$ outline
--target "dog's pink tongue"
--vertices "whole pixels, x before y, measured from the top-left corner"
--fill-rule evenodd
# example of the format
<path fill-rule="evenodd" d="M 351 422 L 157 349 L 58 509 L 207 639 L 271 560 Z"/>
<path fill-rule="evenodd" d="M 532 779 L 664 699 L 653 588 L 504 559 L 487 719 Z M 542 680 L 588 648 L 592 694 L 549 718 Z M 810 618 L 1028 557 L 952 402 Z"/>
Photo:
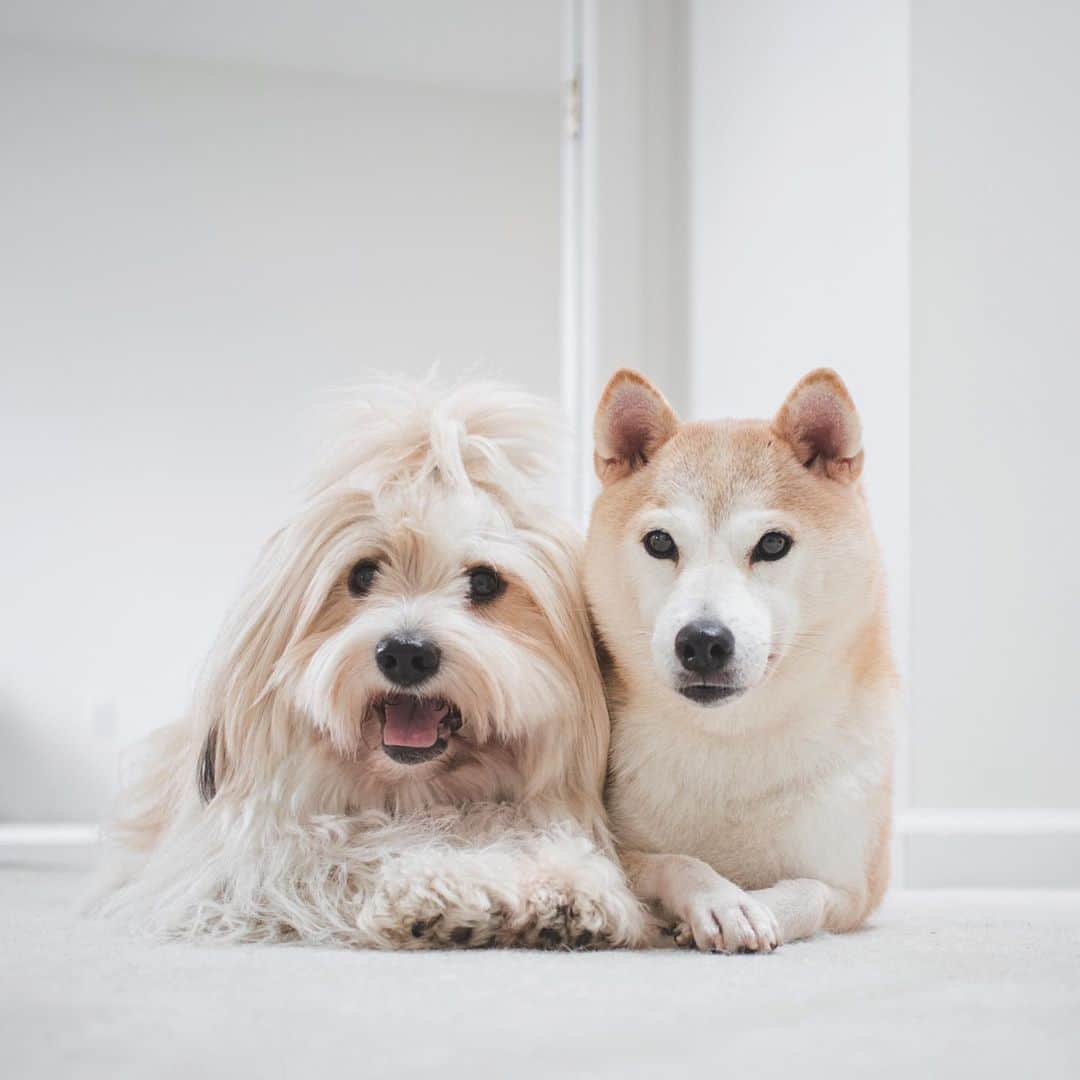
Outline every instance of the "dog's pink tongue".
<path fill-rule="evenodd" d="M 405 697 L 393 702 L 388 701 L 384 707 L 383 741 L 385 745 L 418 748 L 426 748 L 434 745 L 438 737 L 439 724 L 448 713 L 448 707 L 410 697 Z"/>

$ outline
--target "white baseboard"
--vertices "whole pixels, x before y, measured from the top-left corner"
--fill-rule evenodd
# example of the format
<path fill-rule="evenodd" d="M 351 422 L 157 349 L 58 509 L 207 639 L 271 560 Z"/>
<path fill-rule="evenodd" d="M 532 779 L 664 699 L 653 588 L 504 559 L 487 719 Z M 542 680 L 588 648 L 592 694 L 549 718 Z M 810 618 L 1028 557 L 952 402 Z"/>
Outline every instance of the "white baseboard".
<path fill-rule="evenodd" d="M 905 836 L 946 835 L 992 835 L 1003 836 L 1026 835 L 1080 835 L 1080 809 L 1014 808 L 1010 809 L 913 809 L 900 812 L 896 820 L 896 832 Z"/>
<path fill-rule="evenodd" d="M 1080 888 L 1080 809 L 1032 809 L 919 809 L 900 812 L 896 820 L 898 883 L 908 888 Z"/>
<path fill-rule="evenodd" d="M 100 837 L 100 827 L 91 823 L 0 823 L 0 867 L 49 867 L 82 868 L 90 866 L 96 857 L 97 843 Z"/>
<path fill-rule="evenodd" d="M 0 823 L 0 849 L 88 845 L 96 842 L 101 834 L 98 825 L 87 823 Z"/>
<path fill-rule="evenodd" d="M 900 812 L 896 817 L 897 885 L 910 888 L 1080 888 L 1080 809 L 917 809 Z M 0 823 L 0 862 L 35 861 L 55 857 L 88 854 L 101 835 L 99 826 L 88 823 Z"/>

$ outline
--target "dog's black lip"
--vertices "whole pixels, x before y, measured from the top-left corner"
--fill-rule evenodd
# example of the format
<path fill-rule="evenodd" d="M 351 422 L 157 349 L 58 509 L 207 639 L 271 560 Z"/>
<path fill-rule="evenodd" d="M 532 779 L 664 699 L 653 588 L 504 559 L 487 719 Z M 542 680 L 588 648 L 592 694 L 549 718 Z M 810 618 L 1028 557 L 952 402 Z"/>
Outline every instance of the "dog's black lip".
<path fill-rule="evenodd" d="M 448 746 L 447 740 L 440 737 L 432 746 L 421 748 L 395 746 L 383 744 L 383 751 L 392 760 L 400 764 L 411 765 L 427 762 L 435 759 L 445 752 Z"/>
<path fill-rule="evenodd" d="M 732 699 L 742 694 L 745 688 L 702 684 L 696 684 L 679 687 L 678 689 L 680 694 L 696 704 L 707 706 L 715 705 Z"/>

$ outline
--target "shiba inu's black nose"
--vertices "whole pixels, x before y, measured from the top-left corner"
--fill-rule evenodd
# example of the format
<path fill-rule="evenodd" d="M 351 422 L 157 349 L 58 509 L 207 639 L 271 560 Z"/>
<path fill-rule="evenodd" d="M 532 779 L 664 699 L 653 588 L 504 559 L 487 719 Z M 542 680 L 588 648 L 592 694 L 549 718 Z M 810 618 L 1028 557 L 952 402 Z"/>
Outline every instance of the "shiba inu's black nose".
<path fill-rule="evenodd" d="M 386 637 L 378 642 L 375 651 L 377 666 L 387 679 L 400 686 L 414 686 L 433 676 L 440 666 L 441 653 L 437 645 L 429 640 Z"/>
<path fill-rule="evenodd" d="M 681 664 L 686 670 L 699 675 L 715 674 L 727 665 L 735 651 L 735 639 L 733 633 L 724 624 L 713 621 L 700 620 L 684 625 L 677 634 L 675 640 L 675 650 Z"/>

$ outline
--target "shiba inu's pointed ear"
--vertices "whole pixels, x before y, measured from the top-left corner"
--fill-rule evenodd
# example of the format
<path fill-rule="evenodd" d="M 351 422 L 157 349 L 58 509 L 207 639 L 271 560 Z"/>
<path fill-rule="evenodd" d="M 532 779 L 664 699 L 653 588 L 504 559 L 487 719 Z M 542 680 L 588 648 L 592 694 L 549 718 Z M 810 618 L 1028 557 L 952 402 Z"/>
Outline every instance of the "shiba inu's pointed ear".
<path fill-rule="evenodd" d="M 822 368 L 811 372 L 802 378 L 790 393 L 773 422 L 773 430 L 792 446 L 801 461 L 807 468 L 842 483 L 853 483 L 861 472 L 864 456 L 862 446 L 860 421 L 852 399 L 840 377 L 833 370 Z"/>
<path fill-rule="evenodd" d="M 594 423 L 594 464 L 599 479 L 605 485 L 621 478 L 646 464 L 652 456 L 678 429 L 679 419 L 662 394 L 643 375 L 628 369 L 621 369 L 611 377 L 601 396 Z"/>

